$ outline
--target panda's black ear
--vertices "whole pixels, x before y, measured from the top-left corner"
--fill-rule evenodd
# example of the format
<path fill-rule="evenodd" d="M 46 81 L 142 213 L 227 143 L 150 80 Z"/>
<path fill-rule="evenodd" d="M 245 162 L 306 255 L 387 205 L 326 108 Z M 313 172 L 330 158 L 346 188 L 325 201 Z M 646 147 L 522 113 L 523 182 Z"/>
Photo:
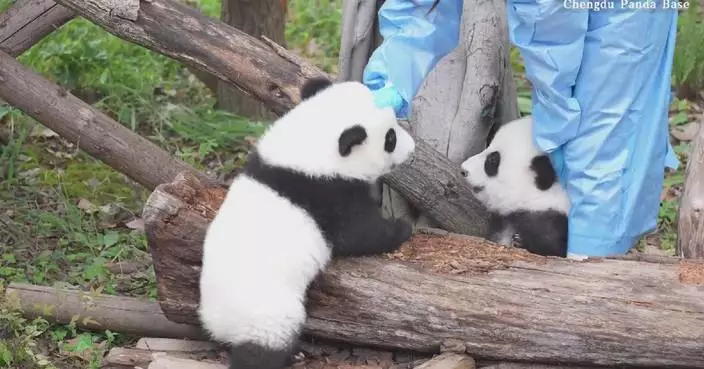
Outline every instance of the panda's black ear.
<path fill-rule="evenodd" d="M 310 79 L 306 80 L 301 88 L 301 100 L 305 100 L 313 96 L 319 92 L 332 85 L 332 81 L 326 78 L 319 77 L 315 77 Z"/>
<path fill-rule="evenodd" d="M 367 137 L 367 132 L 363 127 L 359 125 L 354 126 L 346 129 L 340 136 L 338 140 L 339 148 L 339 152 L 341 156 L 348 156 L 354 146 L 359 145 L 363 143 Z"/>
<path fill-rule="evenodd" d="M 553 166 L 548 156 L 546 155 L 535 156 L 532 160 L 530 168 L 535 174 L 535 184 L 537 188 L 543 191 L 548 190 L 557 180 L 557 176 Z"/>

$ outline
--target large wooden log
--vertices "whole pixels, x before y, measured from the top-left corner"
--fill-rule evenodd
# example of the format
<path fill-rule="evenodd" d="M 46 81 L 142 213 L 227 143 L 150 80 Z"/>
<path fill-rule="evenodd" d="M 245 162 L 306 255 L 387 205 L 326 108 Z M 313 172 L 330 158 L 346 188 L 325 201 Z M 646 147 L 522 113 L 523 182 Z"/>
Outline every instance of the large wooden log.
<path fill-rule="evenodd" d="M 74 12 L 56 3 L 52 0 L 19 0 L 0 15 L 0 50 L 16 57 L 21 54 L 47 35 L 70 20 L 74 17 Z"/>
<path fill-rule="evenodd" d="M 193 171 L 203 179 L 208 180 L 206 176 L 182 161 L 177 159 L 148 140 L 140 136 L 112 119 L 105 114 L 74 96 L 66 90 L 28 69 L 6 53 L 0 51 L 0 98 L 29 115 L 91 155 L 124 174 L 133 180 L 151 190 L 160 184 L 172 181 L 177 173 L 184 171 Z"/>
<path fill-rule="evenodd" d="M 305 332 L 317 338 L 395 349 L 406 349 L 428 353 L 438 352 L 441 345 L 452 340 L 474 358 L 587 365 L 609 365 L 626 364 L 660 367 L 702 368 L 704 360 L 704 264 L 671 258 L 661 264 L 622 260 L 599 259 L 581 262 L 536 256 L 517 249 L 501 247 L 473 237 L 449 234 L 416 234 L 399 252 L 382 257 L 336 259 L 310 290 Z M 203 239 L 207 225 L 217 211 L 226 191 L 220 187 L 203 187 L 195 178 L 184 175 L 172 183 L 159 186 L 148 199 L 143 213 L 146 231 L 156 270 L 160 303 L 167 317 L 177 322 L 195 323 Z"/>
<path fill-rule="evenodd" d="M 300 101 L 300 86 L 309 77 L 326 75 L 322 71 L 270 41 L 263 42 L 217 20 L 212 19 L 185 5 L 167 0 L 153 0 L 141 2 L 138 17 L 135 21 L 111 15 L 111 0 L 57 0 L 62 4 L 117 36 L 178 60 L 189 66 L 205 71 L 254 96 L 265 103 L 276 113 L 284 113 Z M 412 160 L 395 173 L 383 178 L 402 195 L 436 222 L 440 227 L 453 232 L 476 235 L 484 235 L 487 227 L 485 210 L 472 195 L 456 164 L 423 141 L 418 141 L 418 151 Z"/>
<path fill-rule="evenodd" d="M 701 122 L 698 133 L 693 142 L 692 149 L 687 165 L 685 181 L 684 187 L 684 191 L 680 199 L 678 214 L 678 230 L 676 250 L 678 255 L 687 258 L 704 258 L 704 122 Z"/>

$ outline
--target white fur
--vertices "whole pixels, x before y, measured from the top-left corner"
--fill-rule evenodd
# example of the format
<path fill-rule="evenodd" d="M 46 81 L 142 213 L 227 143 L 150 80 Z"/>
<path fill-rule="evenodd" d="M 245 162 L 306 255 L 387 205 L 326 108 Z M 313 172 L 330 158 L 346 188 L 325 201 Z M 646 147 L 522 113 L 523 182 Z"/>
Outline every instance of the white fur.
<path fill-rule="evenodd" d="M 270 164 L 299 170 L 314 176 L 326 176 L 339 175 L 343 177 L 367 180 L 373 182 L 396 166 L 404 162 L 415 149 L 415 142 L 408 132 L 399 125 L 391 108 L 377 108 L 370 90 L 359 82 L 343 82 L 334 84 L 322 92 L 302 102 L 294 109 L 277 121 L 258 142 L 260 153 Z M 338 138 L 343 131 L 356 124 L 362 125 L 367 131 L 367 139 L 364 145 L 354 147 L 351 155 L 343 157 L 338 154 Z M 397 139 L 397 146 L 392 155 L 384 155 L 383 145 L 388 128 L 395 128 Z"/>
<path fill-rule="evenodd" d="M 306 319 L 302 298 L 308 283 L 318 271 L 328 263 L 330 255 L 326 242 L 314 220 L 302 209 L 294 205 L 271 189 L 245 176 L 238 176 L 234 181 L 217 215 L 209 227 L 205 241 L 200 288 L 201 297 L 199 313 L 205 326 L 216 339 L 226 342 L 236 343 L 252 340 L 273 349 L 282 349 L 289 343 L 292 331 Z"/>
<path fill-rule="evenodd" d="M 258 343 L 272 349 L 282 349 L 291 343 L 292 334 L 306 319 L 304 301 L 306 288 L 317 273 L 325 267 L 331 258 L 331 253 L 317 224 L 308 213 L 266 186 L 245 175 L 240 175 L 234 180 L 218 213 L 208 229 L 204 243 L 203 266 L 201 274 L 199 314 L 203 325 L 216 340 L 235 344 L 247 341 Z M 345 82 L 333 85 L 304 101 L 274 123 L 257 142 L 260 157 L 269 164 L 298 170 L 312 176 L 339 176 L 373 181 L 407 159 L 416 147 L 413 139 L 397 122 L 391 109 L 379 109 L 374 104 L 371 92 L 362 83 Z M 338 138 L 345 129 L 356 124 L 362 125 L 367 131 L 367 138 L 363 145 L 354 147 L 350 156 L 340 157 L 338 150 Z M 387 129 L 396 128 L 397 149 L 390 155 L 383 150 Z"/>
<path fill-rule="evenodd" d="M 532 117 L 528 116 L 507 123 L 500 128 L 487 148 L 480 153 L 469 158 L 461 164 L 461 168 L 467 172 L 467 180 L 471 186 L 483 186 L 483 190 L 475 193 L 476 197 L 489 209 L 502 215 L 507 215 L 519 210 L 533 211 L 554 210 L 565 214 L 569 212 L 570 204 L 569 199 L 563 187 L 558 182 L 546 191 L 542 191 L 534 185 L 535 174 L 530 167 L 531 160 L 542 153 L 534 143 L 532 136 Z M 485 157 L 494 151 L 500 151 L 501 159 L 497 176 L 493 177 L 487 177 L 484 168 Z"/>

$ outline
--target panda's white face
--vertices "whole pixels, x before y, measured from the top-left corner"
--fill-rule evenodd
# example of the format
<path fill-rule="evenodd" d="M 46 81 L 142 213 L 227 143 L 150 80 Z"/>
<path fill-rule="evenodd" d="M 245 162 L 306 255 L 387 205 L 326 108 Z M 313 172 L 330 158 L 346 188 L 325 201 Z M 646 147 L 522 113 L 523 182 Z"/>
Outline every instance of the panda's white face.
<path fill-rule="evenodd" d="M 399 125 L 391 108 L 379 108 L 375 105 L 371 91 L 359 82 L 341 82 L 325 87 L 306 99 L 274 123 L 258 142 L 258 150 L 263 159 L 271 164 L 297 170 L 312 176 L 340 176 L 373 182 L 407 160 L 415 150 L 415 143 L 411 135 Z"/>
<path fill-rule="evenodd" d="M 560 185 L 550 159 L 534 145 L 532 137 L 532 118 L 528 116 L 507 123 L 500 128 L 487 148 L 483 151 L 469 158 L 461 164 L 462 173 L 466 178 L 476 198 L 492 211 L 505 215 L 520 210 L 534 211 L 551 209 L 565 212 L 569 211 L 569 202 L 564 190 Z"/>

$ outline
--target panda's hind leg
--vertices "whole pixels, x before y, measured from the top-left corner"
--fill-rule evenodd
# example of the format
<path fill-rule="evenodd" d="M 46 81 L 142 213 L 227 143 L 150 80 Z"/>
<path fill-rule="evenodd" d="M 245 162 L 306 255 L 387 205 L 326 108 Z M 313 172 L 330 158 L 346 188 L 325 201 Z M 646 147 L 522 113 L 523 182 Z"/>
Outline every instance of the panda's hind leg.
<path fill-rule="evenodd" d="M 257 343 L 248 342 L 230 346 L 228 351 L 229 355 L 229 369 L 283 369 L 293 363 L 293 356 L 298 345 L 294 341 L 290 345 L 283 348 L 279 348 L 273 349 Z"/>
<path fill-rule="evenodd" d="M 250 298 L 244 305 L 239 307 L 239 312 L 233 315 L 231 321 L 237 324 L 230 332 L 237 334 L 230 337 L 228 346 L 229 360 L 229 369 L 283 369 L 293 363 L 293 356 L 299 347 L 299 341 L 306 318 L 305 307 L 301 299 L 303 292 L 286 288 L 282 289 L 270 286 L 266 293 L 262 293 L 256 298 L 250 295 L 239 297 L 243 299 Z"/>

